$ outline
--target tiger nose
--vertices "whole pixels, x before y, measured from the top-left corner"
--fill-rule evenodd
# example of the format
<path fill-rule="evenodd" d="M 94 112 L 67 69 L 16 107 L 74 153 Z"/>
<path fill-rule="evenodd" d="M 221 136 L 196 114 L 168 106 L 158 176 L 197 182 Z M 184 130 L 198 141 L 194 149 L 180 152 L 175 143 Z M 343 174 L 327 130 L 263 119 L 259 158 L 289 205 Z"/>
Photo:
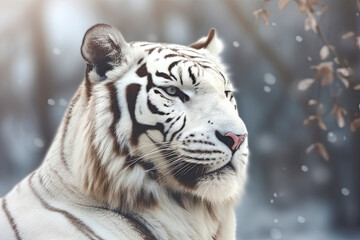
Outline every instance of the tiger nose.
<path fill-rule="evenodd" d="M 216 131 L 215 134 L 218 139 L 230 148 L 233 152 L 237 150 L 244 141 L 246 138 L 248 134 L 247 133 L 240 135 L 238 135 L 232 132 L 228 132 L 224 135 L 220 134 L 220 132 Z"/>

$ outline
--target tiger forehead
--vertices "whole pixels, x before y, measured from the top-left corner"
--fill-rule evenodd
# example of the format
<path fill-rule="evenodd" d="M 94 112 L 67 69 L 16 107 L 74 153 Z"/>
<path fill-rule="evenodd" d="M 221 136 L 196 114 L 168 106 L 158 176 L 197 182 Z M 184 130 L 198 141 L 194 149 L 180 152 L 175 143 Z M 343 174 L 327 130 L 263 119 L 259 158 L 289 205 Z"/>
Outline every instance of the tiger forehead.
<path fill-rule="evenodd" d="M 229 82 L 223 73 L 223 69 L 210 58 L 209 58 L 201 52 L 195 49 L 185 46 L 173 44 L 155 43 L 141 42 L 137 42 L 132 44 L 144 50 L 147 54 L 147 61 L 152 63 L 155 68 L 154 71 L 160 71 L 163 73 L 167 73 L 176 80 L 179 75 L 187 74 L 188 78 L 181 79 L 181 83 L 186 82 L 187 79 L 194 85 L 199 83 L 202 80 L 208 80 L 209 76 L 211 76 L 212 81 L 219 81 L 220 84 L 228 86 Z M 177 74 L 172 73 L 177 70 Z"/>

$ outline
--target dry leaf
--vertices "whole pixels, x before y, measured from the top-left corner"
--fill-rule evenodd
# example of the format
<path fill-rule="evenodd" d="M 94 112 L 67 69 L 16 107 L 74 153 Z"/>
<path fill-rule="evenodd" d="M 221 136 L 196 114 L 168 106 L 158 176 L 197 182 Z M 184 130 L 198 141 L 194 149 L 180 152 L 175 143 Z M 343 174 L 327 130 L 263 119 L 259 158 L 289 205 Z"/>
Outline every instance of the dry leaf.
<path fill-rule="evenodd" d="M 303 124 L 305 125 L 309 125 L 318 120 L 318 118 L 314 115 L 309 116 L 307 119 L 304 120 Z"/>
<path fill-rule="evenodd" d="M 317 147 L 316 149 L 318 153 L 324 160 L 329 161 L 329 156 L 327 151 L 325 147 L 322 143 L 317 143 Z"/>
<path fill-rule="evenodd" d="M 311 7 L 319 4 L 317 1 L 309 0 L 298 0 L 297 2 L 299 6 L 299 9 L 301 13 L 309 12 L 313 12 L 312 11 Z"/>
<path fill-rule="evenodd" d="M 307 18 L 305 20 L 305 25 L 304 27 L 306 31 L 310 30 L 310 29 L 314 31 L 316 34 L 317 32 L 317 23 L 315 18 L 313 14 L 309 12 L 307 15 Z"/>
<path fill-rule="evenodd" d="M 298 90 L 303 91 L 307 90 L 313 83 L 314 81 L 314 79 L 307 78 L 309 79 L 304 79 L 299 82 L 298 85 Z"/>
<path fill-rule="evenodd" d="M 338 68 L 336 71 L 337 75 L 342 82 L 345 86 L 347 88 L 349 87 L 350 81 L 349 83 L 349 78 L 352 73 L 352 70 L 348 68 Z"/>
<path fill-rule="evenodd" d="M 329 55 L 330 51 L 328 46 L 326 45 L 324 45 L 320 50 L 320 56 L 322 60 L 326 59 Z"/>
<path fill-rule="evenodd" d="M 321 115 L 320 114 L 319 112 L 318 114 L 309 116 L 308 118 L 304 120 L 303 124 L 305 125 L 309 125 L 315 122 L 317 122 L 317 124 L 321 129 L 325 131 L 327 130 L 327 126 L 326 125 L 322 119 Z"/>
<path fill-rule="evenodd" d="M 357 0 L 357 7 L 360 12 L 360 0 Z"/>
<path fill-rule="evenodd" d="M 342 128 L 345 126 L 345 118 L 344 118 L 347 113 L 346 109 L 342 108 L 337 102 L 332 109 L 331 112 L 335 117 L 338 125 L 341 129 Z"/>
<path fill-rule="evenodd" d="M 356 130 L 356 129 L 360 127 L 360 118 L 356 118 L 358 119 L 353 120 L 351 124 L 350 123 L 350 128 L 351 132 L 355 132 Z"/>
<path fill-rule="evenodd" d="M 315 148 L 316 144 L 312 144 L 308 146 L 306 150 L 307 155 L 308 154 Z"/>
<path fill-rule="evenodd" d="M 356 90 L 360 90 L 360 84 L 358 84 L 354 86 L 353 89 Z"/>
<path fill-rule="evenodd" d="M 281 10 L 283 10 L 290 1 L 291 0 L 279 0 L 278 4 L 278 8 Z"/>
<path fill-rule="evenodd" d="M 310 99 L 308 102 L 309 107 L 310 106 L 318 104 L 317 103 L 317 101 L 313 99 Z"/>
<path fill-rule="evenodd" d="M 360 36 L 357 36 L 356 39 L 356 44 L 360 50 Z"/>
<path fill-rule="evenodd" d="M 327 151 L 325 147 L 322 143 L 318 142 L 313 144 L 312 144 L 306 149 L 306 153 L 308 153 L 308 154 L 315 149 L 320 156 L 325 160 L 327 161 L 329 160 L 329 156 Z"/>
<path fill-rule="evenodd" d="M 257 21 L 259 14 L 260 14 L 263 20 L 266 25 L 269 25 L 269 21 L 268 18 L 269 14 L 267 10 L 263 8 L 256 10 L 253 12 L 253 14 L 255 17 L 255 21 Z"/>
<path fill-rule="evenodd" d="M 318 125 L 322 130 L 326 131 L 327 129 L 327 127 L 323 120 L 321 116 L 319 116 L 318 119 Z"/>
<path fill-rule="evenodd" d="M 321 81 L 321 85 L 324 86 L 325 86 L 333 82 L 334 77 L 333 74 L 333 62 L 324 62 L 322 63 L 321 63 L 315 67 L 318 70 L 315 76 L 315 79 L 322 79 Z"/>
<path fill-rule="evenodd" d="M 342 35 L 342 39 L 347 39 L 351 38 L 355 36 L 354 32 L 350 31 L 351 32 L 348 32 Z"/>

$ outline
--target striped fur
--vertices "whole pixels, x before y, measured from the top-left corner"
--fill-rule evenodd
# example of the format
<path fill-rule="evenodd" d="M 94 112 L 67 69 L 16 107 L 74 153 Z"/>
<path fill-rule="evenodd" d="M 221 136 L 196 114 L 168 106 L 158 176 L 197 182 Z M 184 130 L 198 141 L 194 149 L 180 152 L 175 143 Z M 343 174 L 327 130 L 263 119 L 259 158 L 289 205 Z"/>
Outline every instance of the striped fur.
<path fill-rule="evenodd" d="M 41 166 L 20 183 L 7 195 L 1 199 L 0 220 L 0 239 L 148 239 L 211 239 L 222 240 L 235 239 L 235 220 L 233 208 L 241 193 L 245 182 L 248 154 L 247 139 L 236 149 L 232 148 L 232 142 L 224 133 L 247 134 L 245 125 L 238 116 L 231 83 L 218 56 L 222 47 L 213 29 L 208 36 L 187 47 L 178 45 L 142 42 L 127 43 L 116 29 L 108 25 L 100 24 L 89 29 L 85 35 L 81 51 L 87 65 L 85 78 L 68 107 L 57 134 Z"/>

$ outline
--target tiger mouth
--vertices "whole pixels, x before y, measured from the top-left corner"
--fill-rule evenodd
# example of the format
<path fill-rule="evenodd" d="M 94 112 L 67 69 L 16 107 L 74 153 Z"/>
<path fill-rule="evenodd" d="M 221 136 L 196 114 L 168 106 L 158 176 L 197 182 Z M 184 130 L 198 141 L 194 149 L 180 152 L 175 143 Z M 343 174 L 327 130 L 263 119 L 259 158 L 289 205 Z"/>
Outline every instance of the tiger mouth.
<path fill-rule="evenodd" d="M 225 169 L 229 169 L 235 171 L 235 167 L 233 165 L 231 160 L 229 160 L 228 163 L 221 167 L 217 169 L 216 169 L 204 174 L 204 176 L 215 175 L 220 175 Z"/>

